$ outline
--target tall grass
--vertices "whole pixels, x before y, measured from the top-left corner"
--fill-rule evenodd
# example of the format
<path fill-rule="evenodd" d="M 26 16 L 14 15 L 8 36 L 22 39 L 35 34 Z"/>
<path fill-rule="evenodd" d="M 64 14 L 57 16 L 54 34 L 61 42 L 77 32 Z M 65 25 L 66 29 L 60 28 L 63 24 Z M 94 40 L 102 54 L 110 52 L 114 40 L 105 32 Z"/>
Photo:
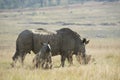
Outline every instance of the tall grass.
<path fill-rule="evenodd" d="M 93 62 L 88 63 L 90 64 L 84 65 L 80 65 L 76 60 L 75 55 L 74 58 L 74 64 L 71 66 L 70 67 L 66 60 L 66 64 L 64 68 L 60 67 L 58 67 L 60 64 L 60 56 L 58 56 L 52 57 L 53 63 L 53 68 L 48 70 L 40 69 L 34 69 L 33 67 L 32 60 L 35 55 L 32 53 L 27 55 L 25 60 L 25 64 L 22 68 L 18 63 L 15 68 L 12 68 L 10 65 L 10 64 L 12 61 L 12 59 L 11 58 L 14 53 L 10 53 L 14 51 L 15 50 L 6 50 L 0 51 L 1 55 L 0 56 L 0 80 L 39 80 L 37 79 L 44 80 L 78 80 L 119 80 L 120 78 L 120 62 L 119 64 L 120 58 L 120 50 L 116 49 L 109 48 L 105 47 L 104 49 L 102 48 L 95 48 L 94 50 L 93 46 L 91 49 L 88 45 L 87 49 L 88 47 L 87 53 L 92 55 L 92 57 L 96 60 Z"/>

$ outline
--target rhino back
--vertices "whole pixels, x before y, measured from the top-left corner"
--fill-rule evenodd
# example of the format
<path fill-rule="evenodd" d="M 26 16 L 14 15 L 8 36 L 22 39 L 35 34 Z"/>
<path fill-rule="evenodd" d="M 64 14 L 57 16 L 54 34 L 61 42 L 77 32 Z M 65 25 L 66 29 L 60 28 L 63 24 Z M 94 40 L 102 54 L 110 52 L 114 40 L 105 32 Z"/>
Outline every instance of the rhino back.
<path fill-rule="evenodd" d="M 40 31 L 42 32 L 38 31 L 40 32 L 34 32 L 33 36 L 34 42 L 33 40 L 34 44 L 34 50 L 32 50 L 36 53 L 38 53 L 42 46 L 41 43 L 45 43 L 49 42 L 50 46 L 51 44 L 51 48 L 52 52 L 51 50 L 53 57 L 55 54 L 56 56 L 58 52 L 59 54 L 60 48 L 60 35 L 55 34 L 57 33 L 50 32 Z"/>
<path fill-rule="evenodd" d="M 33 52 L 38 53 L 41 47 L 41 41 L 42 43 L 46 42 L 45 43 L 49 42 L 51 46 L 52 53 L 53 57 L 55 55 L 57 55 L 61 52 L 66 52 L 70 51 L 71 53 L 71 51 L 78 52 L 79 48 L 80 39 L 80 35 L 68 28 L 63 28 L 59 30 L 58 30 L 55 32 L 51 32 L 44 29 L 40 29 L 35 31 L 33 35 L 33 38 L 34 42 L 33 40 L 34 45 L 34 49 Z"/>

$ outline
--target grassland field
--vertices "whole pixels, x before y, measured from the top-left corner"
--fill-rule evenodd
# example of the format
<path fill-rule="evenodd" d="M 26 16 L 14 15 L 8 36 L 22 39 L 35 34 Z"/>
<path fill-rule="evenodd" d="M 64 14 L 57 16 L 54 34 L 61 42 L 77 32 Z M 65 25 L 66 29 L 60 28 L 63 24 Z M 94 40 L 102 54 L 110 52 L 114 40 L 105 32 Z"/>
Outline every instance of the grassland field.
<path fill-rule="evenodd" d="M 0 80 L 120 80 L 120 8 L 120 2 L 105 3 L 89 2 L 89 3 L 82 4 L 84 5 L 79 4 L 68 6 L 51 7 L 35 9 L 29 9 L 9 10 L 0 10 Z M 95 60 L 94 62 L 90 62 L 90 63 L 86 65 L 82 65 L 77 62 L 75 56 L 74 57 L 74 61 L 72 66 L 69 66 L 68 62 L 66 60 L 66 64 L 64 68 L 60 67 L 58 67 L 60 64 L 60 56 L 58 56 L 52 57 L 53 63 L 53 68 L 49 70 L 37 69 L 33 69 L 32 66 L 32 60 L 35 55 L 34 54 L 34 53 L 26 55 L 25 64 L 22 68 L 18 62 L 17 65 L 14 69 L 9 65 L 12 61 L 12 56 L 14 55 L 15 49 L 15 42 L 20 32 L 26 29 L 31 29 L 44 28 L 50 30 L 55 30 L 66 27 L 69 28 L 79 33 L 82 38 L 87 38 L 91 41 L 90 42 L 86 47 L 87 54 L 90 54 Z"/>

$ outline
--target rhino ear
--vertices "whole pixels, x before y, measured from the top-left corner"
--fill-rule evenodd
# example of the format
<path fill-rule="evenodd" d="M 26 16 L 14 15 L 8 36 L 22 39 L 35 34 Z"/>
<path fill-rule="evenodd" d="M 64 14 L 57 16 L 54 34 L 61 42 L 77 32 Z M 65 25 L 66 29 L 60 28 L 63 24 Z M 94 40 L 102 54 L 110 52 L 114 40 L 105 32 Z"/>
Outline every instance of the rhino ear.
<path fill-rule="evenodd" d="M 89 40 L 84 43 L 87 44 L 88 44 L 90 40 Z"/>
<path fill-rule="evenodd" d="M 86 42 L 86 38 L 83 38 L 82 42 L 85 43 Z"/>
<path fill-rule="evenodd" d="M 86 40 L 86 38 L 83 38 L 82 42 L 86 44 L 88 44 L 90 40 Z"/>

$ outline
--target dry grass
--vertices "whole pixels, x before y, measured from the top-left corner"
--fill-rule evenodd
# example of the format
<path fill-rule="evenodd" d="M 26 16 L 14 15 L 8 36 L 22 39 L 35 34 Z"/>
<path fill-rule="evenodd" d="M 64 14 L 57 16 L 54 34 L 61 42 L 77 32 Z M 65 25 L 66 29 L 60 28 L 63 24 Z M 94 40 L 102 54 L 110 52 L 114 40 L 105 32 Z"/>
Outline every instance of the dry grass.
<path fill-rule="evenodd" d="M 21 12 L 17 11 L 9 12 L 1 12 L 0 15 L 0 80 L 120 80 L 120 41 L 120 18 L 119 20 L 120 12 L 119 5 L 120 3 L 106 3 L 104 4 L 98 4 L 90 5 L 92 4 L 79 5 L 67 7 L 51 9 L 52 10 L 46 9 L 40 9 L 32 11 L 30 10 Z M 60 67 L 59 68 L 60 62 L 60 56 L 56 56 L 52 58 L 53 60 L 53 69 L 49 70 L 35 69 L 32 68 L 32 60 L 35 55 L 32 53 L 33 54 L 28 54 L 25 60 L 25 64 L 22 68 L 18 62 L 17 66 L 15 68 L 11 68 L 10 64 L 12 61 L 12 57 L 15 51 L 15 41 L 18 35 L 22 30 L 34 28 L 40 28 L 40 27 L 49 29 L 50 30 L 54 30 L 65 27 L 68 27 L 79 33 L 82 37 L 86 37 L 90 39 L 90 41 L 89 46 L 88 44 L 86 48 L 87 50 L 87 54 L 92 56 L 95 60 L 94 62 L 90 62 L 89 64 L 85 65 L 80 65 L 76 60 L 75 55 L 74 58 L 74 62 L 73 66 L 69 66 L 69 65 L 66 60 L 66 64 L 64 68 Z M 40 22 L 47 23 L 48 24 L 30 24 L 30 22 L 35 22 L 42 23 Z M 70 25 L 64 25 L 60 23 L 63 22 L 68 24 Z"/>
<path fill-rule="evenodd" d="M 94 55 L 95 61 L 94 63 L 90 63 L 87 65 L 82 65 L 78 64 L 78 63 L 74 57 L 74 65 L 69 67 L 67 63 L 64 68 L 60 67 L 58 67 L 60 63 L 60 58 L 59 56 L 53 57 L 53 69 L 48 70 L 38 69 L 33 69 L 32 66 L 32 61 L 30 60 L 34 59 L 32 57 L 35 55 L 29 55 L 27 56 L 25 61 L 25 65 L 24 67 L 20 67 L 18 64 L 17 67 L 13 68 L 11 68 L 10 63 L 11 63 L 11 59 L 10 56 L 12 55 L 4 55 L 5 54 L 5 51 L 3 55 L 2 54 L 0 60 L 0 80 L 39 80 L 37 79 L 44 80 L 77 80 L 81 80 L 79 79 L 86 80 L 119 80 L 120 78 L 120 62 L 119 64 L 120 58 L 120 54 L 119 56 L 120 51 L 119 50 L 115 51 L 114 50 L 109 52 L 107 50 L 103 52 L 99 53 L 99 50 L 96 50 L 95 53 L 89 53 L 92 54 L 92 58 Z M 90 52 L 92 52 L 91 49 Z M 29 59 L 30 61 L 28 61 Z"/>

